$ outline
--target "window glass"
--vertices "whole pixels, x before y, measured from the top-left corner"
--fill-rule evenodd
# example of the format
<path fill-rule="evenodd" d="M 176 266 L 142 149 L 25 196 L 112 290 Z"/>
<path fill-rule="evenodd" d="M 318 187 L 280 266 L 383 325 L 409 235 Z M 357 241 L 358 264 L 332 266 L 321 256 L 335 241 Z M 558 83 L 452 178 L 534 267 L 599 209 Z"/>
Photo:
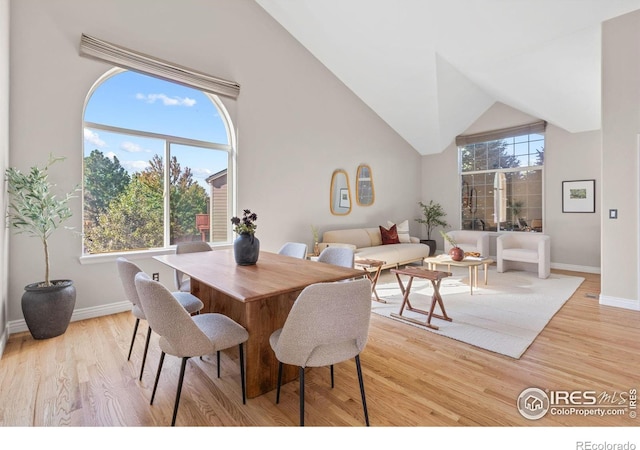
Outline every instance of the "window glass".
<path fill-rule="evenodd" d="M 233 160 L 228 130 L 232 128 L 209 94 L 151 77 L 118 69 L 104 78 L 93 90 L 85 108 L 83 190 L 83 220 L 84 254 L 95 254 L 167 247 L 182 241 L 199 240 L 214 242 L 229 242 L 231 238 L 228 218 L 233 192 L 228 188 L 227 177 Z"/>
<path fill-rule="evenodd" d="M 461 228 L 473 230 L 510 231 L 531 231 L 542 232 L 542 188 L 542 174 L 544 159 L 544 136 L 539 134 L 527 134 L 511 138 L 471 144 L 459 148 L 461 175 Z"/>

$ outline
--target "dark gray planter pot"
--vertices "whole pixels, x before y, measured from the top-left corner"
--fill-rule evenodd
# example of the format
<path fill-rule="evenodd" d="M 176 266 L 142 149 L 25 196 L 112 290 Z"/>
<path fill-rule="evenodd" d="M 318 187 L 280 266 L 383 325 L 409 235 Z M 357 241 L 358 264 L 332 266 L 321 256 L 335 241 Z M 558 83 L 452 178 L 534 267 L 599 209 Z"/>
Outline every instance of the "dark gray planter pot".
<path fill-rule="evenodd" d="M 75 305 L 76 291 L 71 280 L 52 280 L 53 286 L 39 287 L 39 283 L 35 283 L 25 286 L 25 291 L 22 297 L 22 311 L 29 330 L 34 339 L 46 339 L 58 336 L 65 332 L 69 324 Z"/>
<path fill-rule="evenodd" d="M 434 240 L 420 240 L 421 243 L 429 246 L 430 249 L 429 256 L 433 256 L 435 254 L 437 247 L 436 241 Z"/>

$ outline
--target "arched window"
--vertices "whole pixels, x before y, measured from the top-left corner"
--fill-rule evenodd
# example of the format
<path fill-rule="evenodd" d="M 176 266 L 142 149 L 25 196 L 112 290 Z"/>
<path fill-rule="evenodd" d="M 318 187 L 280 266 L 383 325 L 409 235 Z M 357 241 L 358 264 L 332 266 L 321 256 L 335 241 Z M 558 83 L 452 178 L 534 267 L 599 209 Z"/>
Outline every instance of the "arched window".
<path fill-rule="evenodd" d="M 178 84 L 123 69 L 114 69 L 103 76 L 93 87 L 87 98 L 84 114 L 83 214 L 83 254 L 96 254 L 168 247 L 182 241 L 201 240 L 217 243 L 231 242 L 230 220 L 234 197 L 232 177 L 234 173 L 235 153 L 233 127 L 225 108 L 217 96 Z"/>

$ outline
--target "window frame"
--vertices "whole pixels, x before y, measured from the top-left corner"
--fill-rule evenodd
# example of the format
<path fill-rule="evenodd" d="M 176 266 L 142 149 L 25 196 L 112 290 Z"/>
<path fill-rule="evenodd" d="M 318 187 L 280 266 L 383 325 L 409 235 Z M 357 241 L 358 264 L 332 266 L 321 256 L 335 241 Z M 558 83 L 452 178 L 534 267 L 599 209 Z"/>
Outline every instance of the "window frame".
<path fill-rule="evenodd" d="M 459 178 L 458 189 L 458 197 L 459 229 L 477 230 L 474 225 L 477 218 L 472 218 L 471 228 L 464 228 L 465 219 L 464 215 L 465 201 L 464 184 L 466 183 L 465 176 L 482 175 L 489 174 L 493 176 L 498 173 L 516 173 L 539 172 L 540 184 L 540 214 L 542 223 L 540 232 L 545 232 L 545 212 L 544 153 L 546 146 L 546 121 L 521 126 L 479 133 L 472 135 L 460 135 L 456 139 L 458 158 L 458 174 Z M 488 146 L 490 142 L 512 139 L 514 145 L 523 142 L 516 139 L 525 135 L 527 138 L 525 142 L 529 145 L 533 142 L 540 142 L 536 140 L 531 141 L 531 135 L 543 135 L 543 156 L 542 165 L 533 165 L 501 168 L 491 168 L 476 170 L 463 171 L 463 149 L 469 145 L 484 144 Z M 484 231 L 497 234 L 513 232 L 517 233 L 531 231 L 532 218 L 529 218 L 528 229 L 515 229 L 513 225 L 510 229 L 501 228 L 500 223 L 509 222 L 506 220 L 497 223 L 494 230 L 485 228 Z M 519 155 L 513 152 L 512 156 L 518 159 Z M 493 215 L 495 224 L 495 205 Z"/>
<path fill-rule="evenodd" d="M 83 107 L 82 124 L 82 186 L 84 186 L 84 159 L 85 155 L 84 132 L 86 128 L 164 141 L 163 161 L 169 162 L 171 144 L 206 148 L 227 153 L 227 183 L 228 189 L 227 218 L 233 217 L 237 204 L 237 161 L 236 134 L 234 124 L 226 107 L 219 96 L 192 86 L 188 87 L 198 90 L 208 98 L 215 106 L 225 127 L 229 144 L 222 144 L 153 132 L 149 132 L 97 123 L 84 120 L 86 108 L 94 92 L 107 80 L 112 77 L 130 70 L 117 67 L 108 71 L 98 78 L 86 95 Z M 95 263 L 114 260 L 118 257 L 123 255 L 133 259 L 141 259 L 156 255 L 169 254 L 175 252 L 175 245 L 170 245 L 170 224 L 169 171 L 165 169 L 163 188 L 163 247 L 96 254 L 84 253 L 84 242 L 81 241 L 80 264 Z M 233 241 L 233 230 L 229 225 L 225 242 L 208 242 L 209 246 L 222 248 L 231 246 Z M 82 215 L 84 218 L 84 195 L 82 195 Z M 142 73 L 146 76 L 155 77 L 152 73 Z M 170 83 L 176 83 L 176 81 L 164 80 Z"/>

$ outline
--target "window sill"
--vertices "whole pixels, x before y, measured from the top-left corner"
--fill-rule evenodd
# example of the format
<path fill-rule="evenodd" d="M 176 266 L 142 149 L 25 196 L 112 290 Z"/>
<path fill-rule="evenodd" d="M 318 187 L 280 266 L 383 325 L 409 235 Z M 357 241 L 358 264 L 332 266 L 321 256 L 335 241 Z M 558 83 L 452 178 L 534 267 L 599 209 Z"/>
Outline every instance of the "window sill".
<path fill-rule="evenodd" d="M 175 246 L 167 248 L 158 248 L 138 251 L 118 252 L 93 255 L 83 255 L 78 258 L 81 265 L 90 264 L 98 264 L 115 262 L 118 257 L 124 257 L 130 260 L 135 260 L 148 259 L 154 256 L 173 254 L 175 253 Z M 232 248 L 232 244 L 223 243 L 225 244 L 210 244 L 213 250 Z"/>

